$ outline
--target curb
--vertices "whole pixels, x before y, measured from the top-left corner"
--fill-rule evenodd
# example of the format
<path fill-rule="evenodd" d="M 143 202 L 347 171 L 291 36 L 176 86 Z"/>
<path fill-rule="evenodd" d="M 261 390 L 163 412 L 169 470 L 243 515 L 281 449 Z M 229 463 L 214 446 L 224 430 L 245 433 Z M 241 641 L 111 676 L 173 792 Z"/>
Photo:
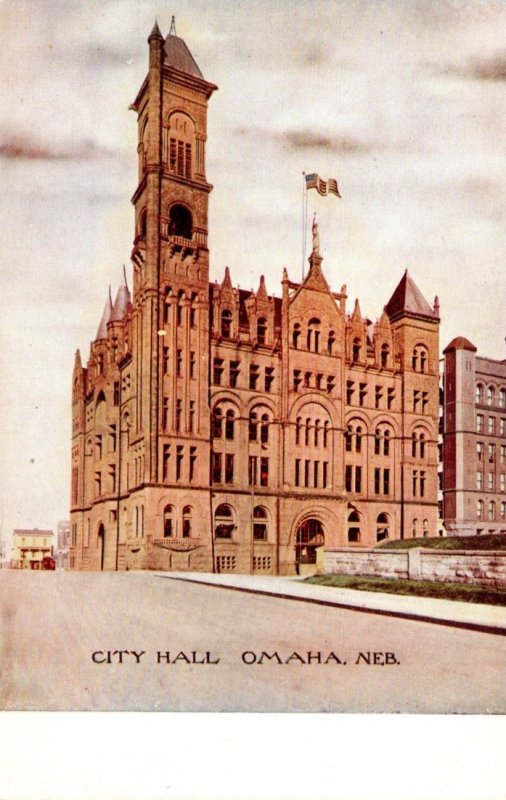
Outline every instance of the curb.
<path fill-rule="evenodd" d="M 458 628 L 502 636 L 506 636 L 506 627 L 483 624 L 471 622 L 439 618 L 411 612 L 371 608 L 330 600 L 324 600 L 312 597 L 305 597 L 279 592 L 273 592 L 263 589 L 250 588 L 180 577 L 173 577 L 169 575 L 158 575 L 157 577 L 166 578 L 170 580 L 178 581 L 234 591 L 315 604 L 323 606 L 332 607 L 370 614 L 413 620 L 445 626 Z"/>

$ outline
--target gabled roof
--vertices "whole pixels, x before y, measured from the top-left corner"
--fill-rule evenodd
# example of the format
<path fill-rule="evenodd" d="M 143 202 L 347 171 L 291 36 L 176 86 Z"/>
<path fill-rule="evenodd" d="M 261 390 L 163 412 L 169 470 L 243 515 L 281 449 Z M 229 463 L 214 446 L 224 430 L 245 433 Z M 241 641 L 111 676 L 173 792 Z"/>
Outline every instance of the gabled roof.
<path fill-rule="evenodd" d="M 412 315 L 424 317 L 437 320 L 437 316 L 406 270 L 390 299 L 385 307 L 385 311 L 391 320 L 404 315 Z"/>
<path fill-rule="evenodd" d="M 186 73 L 197 77 L 203 79 L 203 76 L 191 53 L 183 39 L 173 34 L 169 34 L 166 39 L 164 47 L 165 57 L 165 64 Z"/>

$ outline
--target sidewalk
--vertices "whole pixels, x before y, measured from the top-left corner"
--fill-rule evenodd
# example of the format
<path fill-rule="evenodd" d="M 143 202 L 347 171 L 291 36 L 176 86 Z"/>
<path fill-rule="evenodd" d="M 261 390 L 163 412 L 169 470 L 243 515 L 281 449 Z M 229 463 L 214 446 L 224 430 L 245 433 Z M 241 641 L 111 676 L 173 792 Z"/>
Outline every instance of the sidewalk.
<path fill-rule="evenodd" d="M 155 573 L 161 577 L 205 584 L 232 590 L 252 593 L 348 609 L 368 613 L 418 620 L 502 635 L 506 635 L 506 608 L 488 605 L 363 591 L 322 586 L 304 583 L 301 577 L 256 576 L 226 573 L 217 574 L 201 573 L 169 572 L 171 573 Z"/>

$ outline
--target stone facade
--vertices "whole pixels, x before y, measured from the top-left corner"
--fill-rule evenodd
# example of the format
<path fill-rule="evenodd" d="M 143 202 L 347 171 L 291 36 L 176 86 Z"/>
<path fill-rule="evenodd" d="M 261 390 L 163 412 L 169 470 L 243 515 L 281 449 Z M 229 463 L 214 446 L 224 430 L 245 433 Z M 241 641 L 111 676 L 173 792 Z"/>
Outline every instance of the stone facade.
<path fill-rule="evenodd" d="M 316 224 L 308 273 L 302 283 L 293 282 L 284 270 L 281 299 L 269 296 L 262 276 L 256 293 L 234 287 L 228 268 L 221 283 L 209 281 L 208 200 L 211 188 L 205 177 L 206 109 L 215 86 L 204 80 L 184 42 L 172 33 L 164 40 L 156 26 L 149 38 L 149 72 L 132 107 L 137 112 L 139 181 L 133 196 L 136 223 L 133 250 L 133 295 L 124 281 L 113 304 L 109 297 L 86 367 L 77 352 L 73 375 L 73 410 L 70 568 L 76 569 L 141 569 L 229 571 L 287 574 L 316 559 L 317 547 L 350 544 L 360 549 L 381 540 L 437 531 L 438 305 L 429 306 L 406 271 L 376 324 L 363 315 L 357 300 L 348 314 L 346 287 L 333 292 L 324 276 Z"/>
<path fill-rule="evenodd" d="M 469 583 L 494 586 L 506 586 L 506 553 L 502 551 L 484 551 L 438 550 L 418 548 L 403 550 L 367 550 L 333 549 L 325 550 L 319 571 L 324 574 L 335 574 L 436 581 Z"/>
<path fill-rule="evenodd" d="M 506 360 L 500 361 L 478 356 L 476 346 L 462 337 L 457 337 L 444 349 L 444 429 L 443 452 L 444 475 L 443 479 L 444 519 L 448 535 L 470 535 L 506 533 Z"/>

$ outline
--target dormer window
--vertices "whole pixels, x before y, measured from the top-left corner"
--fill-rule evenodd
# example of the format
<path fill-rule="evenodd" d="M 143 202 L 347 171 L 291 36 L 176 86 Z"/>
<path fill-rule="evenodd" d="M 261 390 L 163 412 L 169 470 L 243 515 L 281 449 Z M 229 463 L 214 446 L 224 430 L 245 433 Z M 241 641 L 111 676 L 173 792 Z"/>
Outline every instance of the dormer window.
<path fill-rule="evenodd" d="M 267 323 L 266 319 L 262 317 L 262 318 L 258 319 L 257 324 L 257 344 L 265 344 L 267 336 Z"/>
<path fill-rule="evenodd" d="M 227 309 L 222 311 L 221 318 L 221 336 L 227 339 L 231 338 L 232 322 L 232 312 Z"/>

